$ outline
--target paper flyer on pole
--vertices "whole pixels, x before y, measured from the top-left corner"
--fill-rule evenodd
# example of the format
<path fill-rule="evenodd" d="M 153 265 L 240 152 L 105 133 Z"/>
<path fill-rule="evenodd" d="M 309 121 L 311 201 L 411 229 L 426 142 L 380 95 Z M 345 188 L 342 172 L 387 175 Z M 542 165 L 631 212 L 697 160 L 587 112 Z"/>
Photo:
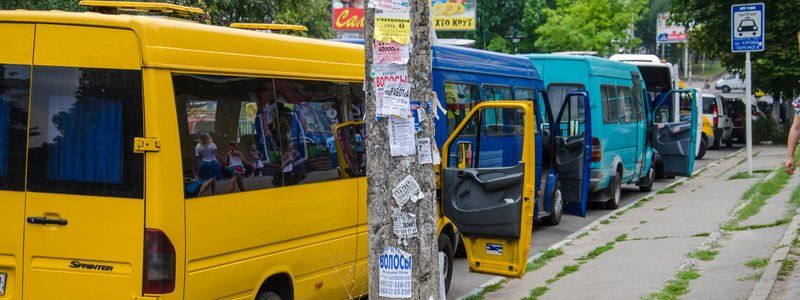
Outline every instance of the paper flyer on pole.
<path fill-rule="evenodd" d="M 412 266 L 413 260 L 412 255 L 400 249 L 391 246 L 386 248 L 379 258 L 379 296 L 391 298 L 410 298 L 412 295 L 412 283 L 413 279 Z"/>
<path fill-rule="evenodd" d="M 391 117 L 389 120 L 388 130 L 389 129 L 390 150 L 391 156 L 407 156 L 416 154 L 415 135 L 414 123 L 413 118 L 399 118 Z"/>

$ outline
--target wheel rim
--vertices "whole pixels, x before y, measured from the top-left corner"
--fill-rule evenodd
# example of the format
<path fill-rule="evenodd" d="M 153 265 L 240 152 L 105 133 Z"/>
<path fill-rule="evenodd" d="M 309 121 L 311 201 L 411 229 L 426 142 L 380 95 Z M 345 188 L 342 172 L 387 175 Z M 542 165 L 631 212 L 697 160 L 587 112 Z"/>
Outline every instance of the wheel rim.
<path fill-rule="evenodd" d="M 447 253 L 441 252 L 439 252 L 444 254 L 444 255 L 443 270 L 445 278 L 447 278 L 448 274 L 448 270 L 450 262 L 450 258 L 448 257 Z"/>
<path fill-rule="evenodd" d="M 553 201 L 554 214 L 557 218 L 561 216 L 563 208 L 563 202 L 561 193 L 560 189 L 558 189 L 554 192 L 552 201 Z"/>
<path fill-rule="evenodd" d="M 615 194 L 615 198 L 614 200 L 617 205 L 619 205 L 621 201 L 621 180 L 620 182 L 618 178 Z"/>

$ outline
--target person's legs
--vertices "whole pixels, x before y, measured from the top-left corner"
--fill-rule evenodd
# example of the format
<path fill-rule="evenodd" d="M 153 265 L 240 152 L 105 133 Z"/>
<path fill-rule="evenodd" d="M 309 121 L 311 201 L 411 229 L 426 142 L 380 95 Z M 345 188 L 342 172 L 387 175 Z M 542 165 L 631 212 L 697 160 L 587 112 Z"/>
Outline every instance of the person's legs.
<path fill-rule="evenodd" d="M 238 186 L 240 191 L 245 191 L 244 185 L 243 182 L 243 176 L 236 176 L 236 182 Z"/>

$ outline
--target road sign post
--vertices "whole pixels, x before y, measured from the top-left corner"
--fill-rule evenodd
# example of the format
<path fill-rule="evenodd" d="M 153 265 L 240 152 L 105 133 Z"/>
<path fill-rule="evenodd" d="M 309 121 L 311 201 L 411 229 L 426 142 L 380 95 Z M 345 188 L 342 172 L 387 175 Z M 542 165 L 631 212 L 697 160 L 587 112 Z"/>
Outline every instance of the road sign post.
<path fill-rule="evenodd" d="M 746 73 L 745 77 L 746 91 L 746 137 L 747 159 L 748 173 L 751 177 L 753 172 L 752 161 L 752 89 L 751 66 L 751 51 L 764 51 L 765 16 L 764 3 L 753 3 L 747 4 L 731 5 L 731 35 L 732 33 L 731 46 L 732 52 L 746 52 L 745 69 Z"/>

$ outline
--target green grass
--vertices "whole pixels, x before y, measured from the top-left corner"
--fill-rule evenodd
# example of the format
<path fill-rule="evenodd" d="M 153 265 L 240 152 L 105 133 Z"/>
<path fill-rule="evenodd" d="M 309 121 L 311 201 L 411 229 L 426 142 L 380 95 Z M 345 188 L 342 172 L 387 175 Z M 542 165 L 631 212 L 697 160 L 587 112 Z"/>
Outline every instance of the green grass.
<path fill-rule="evenodd" d="M 743 221 L 757 214 L 766 203 L 766 200 L 780 192 L 788 182 L 790 178 L 789 175 L 784 172 L 776 170 L 776 174 L 768 180 L 763 180 L 751 186 L 745 193 L 742 198 L 743 200 L 748 201 L 746 205 L 734 214 L 734 218 L 722 226 L 724 230 L 736 230 L 738 227 L 738 223 Z"/>
<path fill-rule="evenodd" d="M 794 269 L 796 262 L 796 260 L 792 259 L 785 259 L 781 261 L 781 266 L 778 275 L 784 277 L 788 275 Z"/>
<path fill-rule="evenodd" d="M 726 227 L 725 229 L 729 231 L 742 231 L 755 229 L 759 229 L 771 227 L 781 226 L 785 224 L 788 224 L 791 220 L 791 218 L 782 218 L 771 223 L 765 224 L 757 224 L 742 226 L 734 226 Z"/>
<path fill-rule="evenodd" d="M 501 286 L 507 282 L 506 278 L 501 281 L 484 287 L 479 293 L 471 295 L 463 299 L 468 300 L 480 300 L 485 299 L 485 296 L 490 293 L 494 292 L 503 287 Z"/>
<path fill-rule="evenodd" d="M 549 289 L 547 286 L 541 286 L 533 289 L 532 288 L 530 295 L 527 297 L 521 299 L 523 300 L 536 300 L 540 297 L 544 295 Z"/>
<path fill-rule="evenodd" d="M 628 234 L 623 234 L 619 236 L 618 235 L 615 239 L 615 242 L 621 242 L 627 240 L 627 238 Z"/>
<path fill-rule="evenodd" d="M 559 256 L 563 254 L 562 249 L 558 248 L 556 249 L 549 249 L 545 251 L 538 257 L 528 264 L 526 268 L 526 272 L 529 272 L 537 270 L 544 266 L 548 263 L 554 258 Z"/>
<path fill-rule="evenodd" d="M 746 172 L 738 172 L 729 177 L 728 180 L 745 179 L 753 178 Z"/>
<path fill-rule="evenodd" d="M 660 190 L 655 193 L 657 194 L 667 194 L 676 193 L 674 186 L 670 186 L 672 187 L 665 188 Z"/>
<path fill-rule="evenodd" d="M 656 211 L 660 212 L 665 210 L 669 208 L 671 206 L 665 206 L 667 207 L 663 207 L 654 209 Z"/>
<path fill-rule="evenodd" d="M 577 240 L 582 238 L 588 236 L 588 231 L 584 232 L 579 235 L 575 238 Z"/>
<path fill-rule="evenodd" d="M 769 259 L 767 258 L 753 258 L 745 263 L 746 266 L 752 269 L 760 269 L 765 268 L 769 261 Z"/>
<path fill-rule="evenodd" d="M 641 224 L 645 224 L 649 221 L 645 220 L 640 220 L 639 223 Z"/>
<path fill-rule="evenodd" d="M 614 247 L 615 242 L 609 242 L 604 245 L 600 246 L 597 247 L 590 252 L 586 255 L 582 257 L 578 258 L 578 260 L 591 260 L 596 258 L 602 254 L 608 251 L 613 249 Z M 616 237 L 618 238 L 622 237 L 621 235 L 620 237 Z"/>
<path fill-rule="evenodd" d="M 710 261 L 714 259 L 719 252 L 720 251 L 714 250 L 698 250 L 696 251 L 691 253 L 687 255 L 688 257 L 698 259 L 702 261 Z"/>
<path fill-rule="evenodd" d="M 547 280 L 547 283 L 550 284 L 570 274 L 577 272 L 580 268 L 580 264 L 573 264 L 569 265 L 565 265 L 559 273 L 557 273 L 555 277 Z"/>
<path fill-rule="evenodd" d="M 689 292 L 689 285 L 690 281 L 699 278 L 700 276 L 699 272 L 694 268 L 689 269 L 678 272 L 675 277 L 668 281 L 665 287 L 661 290 L 641 298 L 643 299 L 662 300 L 671 300 L 678 299 Z"/>
<path fill-rule="evenodd" d="M 706 237 L 710 236 L 710 233 L 708 232 L 704 232 L 702 233 L 698 233 L 691 236 L 693 237 Z"/>
<path fill-rule="evenodd" d="M 610 223 L 611 221 L 607 219 L 602 221 L 601 220 L 600 224 L 606 225 Z"/>

